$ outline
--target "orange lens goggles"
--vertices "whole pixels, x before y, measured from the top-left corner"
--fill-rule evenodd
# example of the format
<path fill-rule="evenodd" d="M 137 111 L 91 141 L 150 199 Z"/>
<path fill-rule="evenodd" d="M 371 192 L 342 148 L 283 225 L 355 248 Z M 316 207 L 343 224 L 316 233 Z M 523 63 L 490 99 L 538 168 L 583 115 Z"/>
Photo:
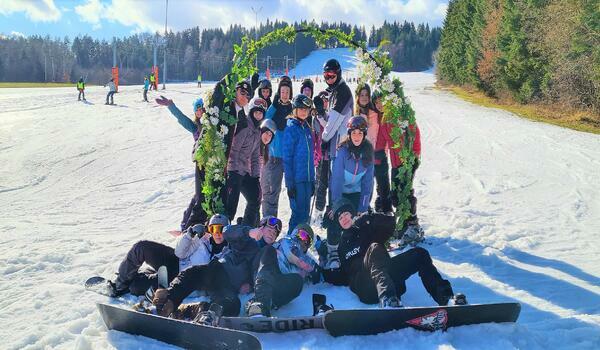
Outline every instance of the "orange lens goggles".
<path fill-rule="evenodd" d="M 224 226 L 219 224 L 212 224 L 214 225 L 209 225 L 208 228 L 209 233 L 213 235 L 222 235 Z"/>

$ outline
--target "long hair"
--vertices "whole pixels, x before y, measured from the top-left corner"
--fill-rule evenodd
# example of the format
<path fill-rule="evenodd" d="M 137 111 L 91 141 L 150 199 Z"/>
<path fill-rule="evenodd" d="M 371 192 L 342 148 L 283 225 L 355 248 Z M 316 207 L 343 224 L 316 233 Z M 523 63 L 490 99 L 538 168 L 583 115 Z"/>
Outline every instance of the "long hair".
<path fill-rule="evenodd" d="M 359 146 L 355 146 L 352 141 L 350 137 L 348 137 L 343 141 L 339 144 L 339 148 L 343 147 L 347 147 L 349 151 L 351 157 L 362 160 L 364 167 L 370 166 L 373 161 L 374 157 L 374 150 L 373 146 L 370 141 L 366 138 L 366 134 L 363 134 L 363 141 Z"/>
<path fill-rule="evenodd" d="M 355 115 L 357 115 L 361 114 L 367 116 L 370 109 L 372 110 L 376 110 L 376 109 L 371 98 L 371 89 L 369 85 L 365 83 L 360 83 L 357 87 L 355 91 Z M 369 101 L 366 106 L 361 106 L 359 103 L 360 92 L 364 90 L 368 91 L 367 92 Z"/>

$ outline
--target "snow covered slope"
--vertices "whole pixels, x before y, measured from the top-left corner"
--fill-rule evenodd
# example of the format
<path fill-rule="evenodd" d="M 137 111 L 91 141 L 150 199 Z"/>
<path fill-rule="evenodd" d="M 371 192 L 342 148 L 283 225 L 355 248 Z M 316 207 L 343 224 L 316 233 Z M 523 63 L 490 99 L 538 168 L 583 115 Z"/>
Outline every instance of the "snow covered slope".
<path fill-rule="evenodd" d="M 518 324 L 468 326 L 434 334 L 405 330 L 375 336 L 333 338 L 321 331 L 258 335 L 266 349 L 361 349 L 375 345 L 379 348 L 458 349 L 600 349 L 600 185 L 600 137 L 521 119 L 505 112 L 476 106 L 433 88 L 434 76 L 423 73 L 400 74 L 414 107 L 423 137 L 423 157 L 415 182 L 420 219 L 432 245 L 427 246 L 444 276 L 473 303 L 517 301 L 524 305 Z M 125 87 L 115 96 L 116 106 L 104 106 L 105 90 L 98 86 L 87 89 L 88 103 L 76 102 L 76 89 L 0 89 L 0 311 L 0 337 L 3 349 L 147 349 L 170 348 L 166 344 L 117 332 L 107 332 L 94 304 L 108 299 L 83 290 L 83 280 L 97 274 L 110 277 L 130 246 L 142 238 L 173 244 L 174 239 L 165 231 L 176 228 L 193 193 L 192 136 L 179 126 L 166 108 L 142 102 L 141 87 Z M 363 306 L 347 288 L 320 285 L 307 287 L 299 298 L 276 313 L 280 315 L 310 314 L 312 292 L 324 292 L 336 308 Z M 165 94 L 190 116 L 192 102 L 202 90 L 190 85 L 169 85 Z M 402 301 L 408 306 L 434 305 L 417 278 L 412 277 Z M 281 196 L 281 215 L 286 226 L 290 213 L 285 190 Z M 245 203 L 241 200 L 238 215 Z M 325 87 L 318 83 L 317 92 Z"/>
<path fill-rule="evenodd" d="M 289 76 L 303 77 L 310 76 L 321 75 L 323 65 L 329 58 L 335 58 L 340 62 L 343 72 L 347 72 L 355 67 L 356 63 L 354 52 L 348 48 L 338 48 L 334 49 L 322 49 L 313 51 L 309 55 L 298 62 L 297 66 L 289 71 Z"/>

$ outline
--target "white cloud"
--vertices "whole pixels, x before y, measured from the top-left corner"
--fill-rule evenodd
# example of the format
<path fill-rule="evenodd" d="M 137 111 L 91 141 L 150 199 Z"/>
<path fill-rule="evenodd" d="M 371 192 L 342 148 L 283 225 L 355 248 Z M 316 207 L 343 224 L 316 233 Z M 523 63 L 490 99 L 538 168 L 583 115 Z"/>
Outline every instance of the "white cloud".
<path fill-rule="evenodd" d="M 58 21 L 61 17 L 61 11 L 58 9 L 53 0 L 2 0 L 0 3 L 0 14 L 7 15 L 18 12 L 24 12 L 28 18 L 35 22 L 53 22 Z"/>
<path fill-rule="evenodd" d="M 88 0 L 84 5 L 74 6 L 75 13 L 79 16 L 82 21 L 95 25 L 101 24 L 100 23 L 103 15 L 106 10 L 106 6 L 98 0 Z"/>

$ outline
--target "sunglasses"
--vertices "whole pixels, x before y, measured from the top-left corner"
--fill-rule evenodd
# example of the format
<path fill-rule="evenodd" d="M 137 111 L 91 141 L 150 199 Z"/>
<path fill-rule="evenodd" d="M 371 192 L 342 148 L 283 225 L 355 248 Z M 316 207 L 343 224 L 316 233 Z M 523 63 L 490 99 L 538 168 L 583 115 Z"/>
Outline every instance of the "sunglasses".
<path fill-rule="evenodd" d="M 239 94 L 240 92 L 240 95 L 247 97 L 249 96 L 249 94 L 246 90 L 240 89 Z"/>
<path fill-rule="evenodd" d="M 211 235 L 222 235 L 224 226 L 220 224 L 214 224 L 208 226 L 208 230 Z"/>
<path fill-rule="evenodd" d="M 281 220 L 275 217 L 269 217 L 267 218 L 263 218 L 260 223 L 261 226 L 269 226 L 273 228 L 277 231 L 278 235 L 281 232 L 282 228 L 282 224 Z"/>
<path fill-rule="evenodd" d="M 309 246 L 311 245 L 312 241 L 312 239 L 309 233 L 306 231 L 302 229 L 298 229 L 296 234 L 297 238 L 304 242 Z"/>
<path fill-rule="evenodd" d="M 338 76 L 336 75 L 338 74 L 328 72 L 324 73 L 324 78 L 327 80 L 334 79 Z"/>

